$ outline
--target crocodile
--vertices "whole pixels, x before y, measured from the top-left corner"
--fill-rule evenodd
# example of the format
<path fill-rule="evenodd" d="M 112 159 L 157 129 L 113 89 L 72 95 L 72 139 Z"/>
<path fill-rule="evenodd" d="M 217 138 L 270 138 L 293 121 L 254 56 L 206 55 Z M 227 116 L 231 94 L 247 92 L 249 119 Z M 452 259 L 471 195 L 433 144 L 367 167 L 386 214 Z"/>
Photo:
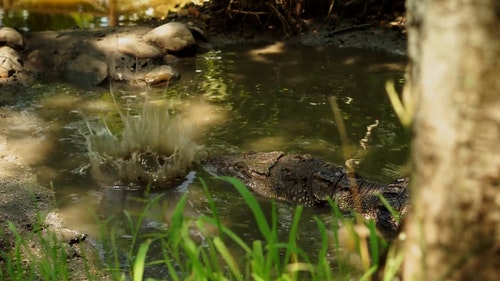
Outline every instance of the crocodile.
<path fill-rule="evenodd" d="M 253 192 L 261 196 L 306 206 L 323 206 L 328 205 L 329 200 L 335 202 L 340 211 L 345 212 L 357 211 L 365 218 L 375 220 L 378 229 L 387 237 L 393 237 L 398 231 L 400 224 L 399 219 L 394 217 L 380 198 L 380 194 L 385 198 L 391 207 L 401 217 L 407 213 L 409 204 L 408 178 L 401 178 L 387 184 L 369 181 L 354 172 L 349 172 L 344 168 L 314 157 L 307 155 L 286 154 L 280 151 L 272 152 L 254 152 L 232 155 L 216 155 L 208 156 L 202 163 L 205 170 L 213 175 L 234 177 L 239 179 Z"/>

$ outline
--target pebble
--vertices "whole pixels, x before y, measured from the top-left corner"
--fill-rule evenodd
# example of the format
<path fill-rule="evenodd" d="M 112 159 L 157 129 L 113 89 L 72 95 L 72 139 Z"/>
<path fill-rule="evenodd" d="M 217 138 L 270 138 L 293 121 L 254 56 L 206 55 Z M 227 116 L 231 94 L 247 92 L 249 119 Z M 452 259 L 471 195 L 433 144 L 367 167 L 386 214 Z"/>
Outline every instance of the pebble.
<path fill-rule="evenodd" d="M 162 86 L 166 85 L 170 82 L 179 78 L 180 77 L 177 71 L 176 71 L 171 67 L 167 65 L 162 65 L 160 66 L 155 68 L 144 75 L 144 79 L 147 84 L 151 86 Z"/>
<path fill-rule="evenodd" d="M 149 42 L 155 43 L 158 47 L 165 51 L 179 52 L 189 48 L 195 45 L 195 39 L 190 30 L 183 23 L 175 22 L 171 22 L 160 26 L 152 30 L 145 35 L 144 35 L 143 39 Z"/>

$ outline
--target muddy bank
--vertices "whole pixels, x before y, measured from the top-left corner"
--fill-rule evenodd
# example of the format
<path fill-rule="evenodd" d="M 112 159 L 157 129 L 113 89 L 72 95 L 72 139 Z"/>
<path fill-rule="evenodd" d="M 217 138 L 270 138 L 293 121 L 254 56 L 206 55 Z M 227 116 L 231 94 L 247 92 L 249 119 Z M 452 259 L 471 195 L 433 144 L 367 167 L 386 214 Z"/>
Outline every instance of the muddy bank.
<path fill-rule="evenodd" d="M 28 248 L 24 248 L 21 252 L 23 261 L 29 261 L 32 255 L 38 259 L 43 258 L 44 254 L 43 250 L 47 243 L 41 243 L 39 236 L 49 239 L 53 233 L 60 243 L 56 247 L 62 251 L 66 252 L 70 273 L 71 280 L 87 280 L 86 272 L 93 272 L 98 276 L 103 274 L 97 272 L 96 262 L 92 262 L 88 259 L 93 259 L 93 255 L 84 255 L 82 254 L 96 252 L 91 243 L 79 243 L 83 234 L 65 227 L 57 211 L 54 190 L 49 186 L 41 185 L 30 165 L 39 156 L 29 151 L 30 147 L 25 141 L 37 143 L 44 140 L 21 137 L 23 132 L 33 128 L 25 125 L 33 121 L 22 117 L 22 112 L 1 106 L 0 112 L 0 242 L 0 270 L 4 270 L 6 256 L 14 254 L 16 237 L 10 226 L 15 227 L 15 233 L 24 239 Z"/>

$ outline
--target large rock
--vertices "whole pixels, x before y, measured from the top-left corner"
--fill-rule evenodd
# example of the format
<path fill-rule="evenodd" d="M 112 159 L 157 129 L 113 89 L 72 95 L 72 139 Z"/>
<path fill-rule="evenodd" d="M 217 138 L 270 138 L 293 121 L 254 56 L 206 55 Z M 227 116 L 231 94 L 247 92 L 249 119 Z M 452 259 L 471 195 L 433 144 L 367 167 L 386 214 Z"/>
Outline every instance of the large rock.
<path fill-rule="evenodd" d="M 107 78 L 108 74 L 108 67 L 106 63 L 90 55 L 86 54 L 80 54 L 76 59 L 71 61 L 66 65 L 65 74 L 65 78 L 69 81 L 78 84 L 82 86 L 92 87 L 100 84 Z"/>
<path fill-rule="evenodd" d="M 20 50 L 24 48 L 24 41 L 23 37 L 19 32 L 12 28 L 8 27 L 4 27 L 0 28 L 0 46 L 8 46 L 14 49 Z"/>
<path fill-rule="evenodd" d="M 144 42 L 137 36 L 130 35 L 118 39 L 117 44 L 118 49 L 121 53 L 135 57 L 141 59 L 149 59 L 161 57 L 164 53 L 156 47 Z"/>
<path fill-rule="evenodd" d="M 152 30 L 146 34 L 143 38 L 147 41 L 155 43 L 158 47 L 165 51 L 174 52 L 181 52 L 189 49 L 195 45 L 195 39 L 193 35 L 186 25 L 182 23 L 176 22 L 171 22 L 160 26 Z"/>
<path fill-rule="evenodd" d="M 22 60 L 17 52 L 13 48 L 6 46 L 2 46 L 4 47 L 0 47 L 0 78 L 7 78 L 12 77 L 15 73 L 20 71 L 23 69 Z"/>
<path fill-rule="evenodd" d="M 53 63 L 53 56 L 51 53 L 42 51 L 39 48 L 28 53 L 25 57 L 25 66 L 24 66 L 26 70 L 36 74 L 41 73 L 48 70 L 51 66 Z"/>

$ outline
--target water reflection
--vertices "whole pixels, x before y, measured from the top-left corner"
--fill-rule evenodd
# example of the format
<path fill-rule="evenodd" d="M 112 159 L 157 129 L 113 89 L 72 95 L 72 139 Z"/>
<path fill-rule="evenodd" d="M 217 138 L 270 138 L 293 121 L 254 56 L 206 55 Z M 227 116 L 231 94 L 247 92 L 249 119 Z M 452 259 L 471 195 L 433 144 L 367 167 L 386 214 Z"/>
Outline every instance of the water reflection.
<path fill-rule="evenodd" d="M 344 160 L 341 154 L 339 133 L 328 100 L 332 96 L 338 100 L 350 142 L 357 146 L 359 141 L 366 135 L 367 127 L 379 120 L 379 124 L 371 137 L 371 141 L 368 145 L 375 150 L 381 149 L 387 154 L 392 153 L 391 160 L 374 163 L 364 169 L 372 169 L 369 173 L 379 179 L 385 179 L 381 172 L 382 166 L 395 160 L 399 163 L 404 162 L 404 147 L 407 141 L 404 131 L 397 121 L 383 89 L 386 79 L 399 80 L 403 74 L 391 68 L 373 68 L 374 65 L 404 65 L 404 59 L 367 51 L 321 47 L 285 46 L 278 52 L 261 53 L 265 60 L 255 60 L 255 52 L 236 52 L 241 45 L 226 49 L 220 61 L 219 70 L 211 73 L 212 80 L 219 71 L 226 82 L 226 90 L 232 94 L 226 101 L 233 108 L 231 112 L 233 121 L 226 126 L 217 139 L 247 150 L 281 150 L 318 155 L 335 163 L 343 164 Z M 260 50 L 263 46 L 256 46 L 250 50 Z"/>

